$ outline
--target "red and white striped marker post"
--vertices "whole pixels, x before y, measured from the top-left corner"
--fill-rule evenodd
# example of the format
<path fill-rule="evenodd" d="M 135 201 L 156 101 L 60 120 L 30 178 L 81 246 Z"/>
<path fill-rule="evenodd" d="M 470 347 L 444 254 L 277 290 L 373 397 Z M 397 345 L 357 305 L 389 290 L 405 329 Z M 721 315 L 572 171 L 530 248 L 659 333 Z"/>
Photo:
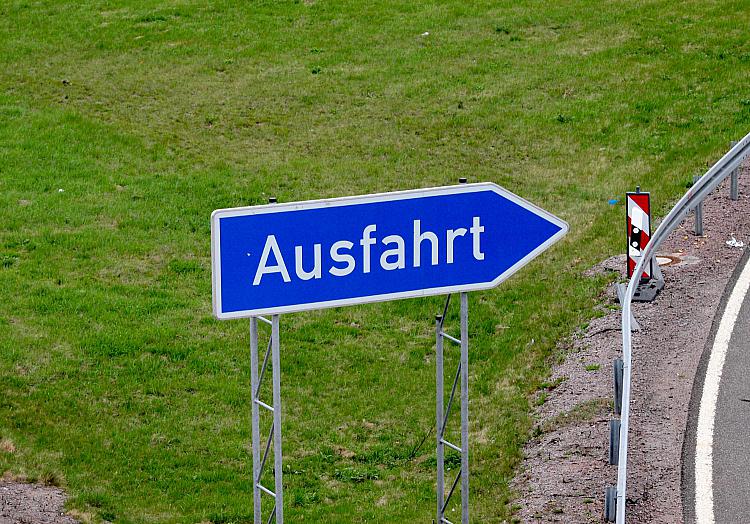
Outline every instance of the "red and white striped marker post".
<path fill-rule="evenodd" d="M 627 272 L 628 278 L 631 278 L 634 270 L 640 259 L 642 253 L 650 239 L 650 227 L 651 223 L 650 206 L 650 194 L 647 192 L 641 192 L 638 186 L 635 192 L 626 192 L 627 214 Z M 650 280 L 653 274 L 653 259 L 645 266 L 643 275 L 641 277 L 641 282 Z"/>

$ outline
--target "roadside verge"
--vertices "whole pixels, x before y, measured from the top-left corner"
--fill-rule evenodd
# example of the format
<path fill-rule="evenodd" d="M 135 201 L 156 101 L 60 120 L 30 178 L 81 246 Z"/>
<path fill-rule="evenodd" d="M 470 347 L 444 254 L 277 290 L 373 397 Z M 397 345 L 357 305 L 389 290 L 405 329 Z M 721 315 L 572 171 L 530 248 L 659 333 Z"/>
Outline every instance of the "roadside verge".
<path fill-rule="evenodd" d="M 736 203 L 728 198 L 727 181 L 704 201 L 704 236 L 692 234 L 692 219 L 688 218 L 665 242 L 659 253 L 674 255 L 674 264 L 662 267 L 667 286 L 655 302 L 648 304 L 635 304 L 633 311 L 643 330 L 634 334 L 628 502 L 628 523 L 683 523 L 681 490 L 682 451 L 694 378 L 710 332 L 717 305 L 743 250 L 726 244 L 732 237 L 747 243 L 750 238 L 750 201 L 748 197 L 748 173 L 744 167 L 740 179 L 741 196 Z M 569 343 L 564 361 L 554 367 L 546 389 L 538 398 L 536 433 L 525 449 L 525 459 L 514 486 L 518 493 L 516 517 L 522 522 L 601 522 L 604 485 L 614 485 L 617 469 L 608 465 L 608 422 L 612 415 L 612 360 L 621 355 L 620 311 L 610 290 L 602 310 L 602 317 L 595 319 Z M 593 269 L 607 272 L 621 266 L 611 259 Z"/>

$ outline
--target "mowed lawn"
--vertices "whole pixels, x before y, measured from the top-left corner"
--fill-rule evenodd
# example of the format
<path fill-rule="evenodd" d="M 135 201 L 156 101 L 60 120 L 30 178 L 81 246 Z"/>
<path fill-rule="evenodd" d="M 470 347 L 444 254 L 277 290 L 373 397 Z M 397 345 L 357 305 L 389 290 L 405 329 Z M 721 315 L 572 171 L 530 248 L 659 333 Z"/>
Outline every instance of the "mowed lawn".
<path fill-rule="evenodd" d="M 0 475 L 61 485 L 70 493 L 69 508 L 83 519 L 131 523 L 246 523 L 252 521 L 248 321 L 216 322 L 211 313 L 209 218 L 212 209 L 263 203 L 271 196 L 289 201 L 454 184 L 460 177 L 497 183 L 566 219 L 572 228 L 566 239 L 498 289 L 470 295 L 472 521 L 497 524 L 512 518 L 511 480 L 533 423 L 528 412 L 560 343 L 595 313 L 605 281 L 583 277 L 581 272 L 601 258 L 624 251 L 623 193 L 638 184 L 651 191 L 657 216 L 682 193 L 690 180 L 750 129 L 750 11 L 746 2 L 443 1 L 433 2 L 91 0 L 84 2 L 3 0 L 0 11 Z M 434 511 L 434 317 L 443 304 L 439 297 L 282 316 L 281 323 L 286 513 L 288 522 L 431 522 Z M 457 329 L 455 310 L 447 322 Z"/>

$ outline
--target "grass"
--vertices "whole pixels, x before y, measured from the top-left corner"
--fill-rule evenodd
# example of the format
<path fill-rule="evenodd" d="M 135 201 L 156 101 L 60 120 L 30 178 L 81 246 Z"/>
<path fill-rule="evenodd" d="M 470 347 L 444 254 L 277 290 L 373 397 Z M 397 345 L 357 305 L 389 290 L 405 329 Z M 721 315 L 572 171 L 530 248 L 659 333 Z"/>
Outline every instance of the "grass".
<path fill-rule="evenodd" d="M 210 311 L 209 214 L 215 208 L 262 203 L 271 195 L 286 201 L 451 184 L 459 177 L 498 183 L 559 215 L 572 225 L 567 239 L 498 289 L 471 295 L 472 507 L 474 522 L 499 523 L 511 517 L 509 483 L 530 429 L 529 398 L 542 384 L 557 343 L 592 315 L 603 281 L 580 276 L 585 267 L 622 249 L 623 207 L 607 203 L 637 185 L 652 192 L 656 215 L 663 213 L 691 179 L 747 130 L 750 119 L 746 75 L 750 55 L 744 2 L 617 2 L 565 1 L 543 6 L 532 2 L 218 2 L 127 0 L 78 2 L 9 0 L 0 4 L 0 259 L 0 441 L 0 472 L 62 484 L 70 493 L 72 510 L 119 523 L 251 522 L 247 323 L 213 321 Z M 441 301 L 439 297 L 284 316 L 282 342 L 287 518 L 294 522 L 429 522 L 433 511 L 434 457 L 430 433 L 433 421 L 432 319 Z"/>

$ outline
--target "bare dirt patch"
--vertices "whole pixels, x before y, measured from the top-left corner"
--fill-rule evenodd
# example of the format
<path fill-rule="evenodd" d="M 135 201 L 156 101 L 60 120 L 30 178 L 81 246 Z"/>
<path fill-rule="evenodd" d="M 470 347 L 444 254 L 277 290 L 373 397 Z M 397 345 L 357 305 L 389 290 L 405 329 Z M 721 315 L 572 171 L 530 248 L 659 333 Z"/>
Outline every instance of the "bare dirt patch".
<path fill-rule="evenodd" d="M 76 520 L 66 515 L 63 509 L 66 497 L 63 491 L 59 488 L 18 482 L 5 481 L 0 479 L 0 524 L 79 524 Z"/>
<path fill-rule="evenodd" d="M 750 240 L 750 170 L 744 167 L 740 179 L 741 196 L 737 202 L 729 200 L 727 182 L 704 202 L 704 237 L 694 236 L 691 216 L 673 233 L 659 251 L 665 254 L 675 254 L 683 262 L 663 267 L 666 287 L 654 303 L 634 304 L 633 311 L 642 329 L 633 336 L 633 374 L 630 433 L 629 437 L 628 522 L 681 524 L 683 520 L 681 489 L 681 456 L 693 380 L 719 303 L 728 280 L 744 249 L 726 245 L 733 237 L 747 245 Z M 534 436 L 525 448 L 525 458 L 514 485 L 517 494 L 515 518 L 523 523 L 552 522 L 577 523 L 602 522 L 605 486 L 616 484 L 616 467 L 608 465 L 609 420 L 613 418 L 612 361 L 621 355 L 621 315 L 612 286 L 606 294 L 602 317 L 593 319 L 587 329 L 575 336 L 563 362 L 554 367 L 547 390 L 541 393 Z M 624 258 L 612 257 L 590 271 L 624 271 Z"/>

